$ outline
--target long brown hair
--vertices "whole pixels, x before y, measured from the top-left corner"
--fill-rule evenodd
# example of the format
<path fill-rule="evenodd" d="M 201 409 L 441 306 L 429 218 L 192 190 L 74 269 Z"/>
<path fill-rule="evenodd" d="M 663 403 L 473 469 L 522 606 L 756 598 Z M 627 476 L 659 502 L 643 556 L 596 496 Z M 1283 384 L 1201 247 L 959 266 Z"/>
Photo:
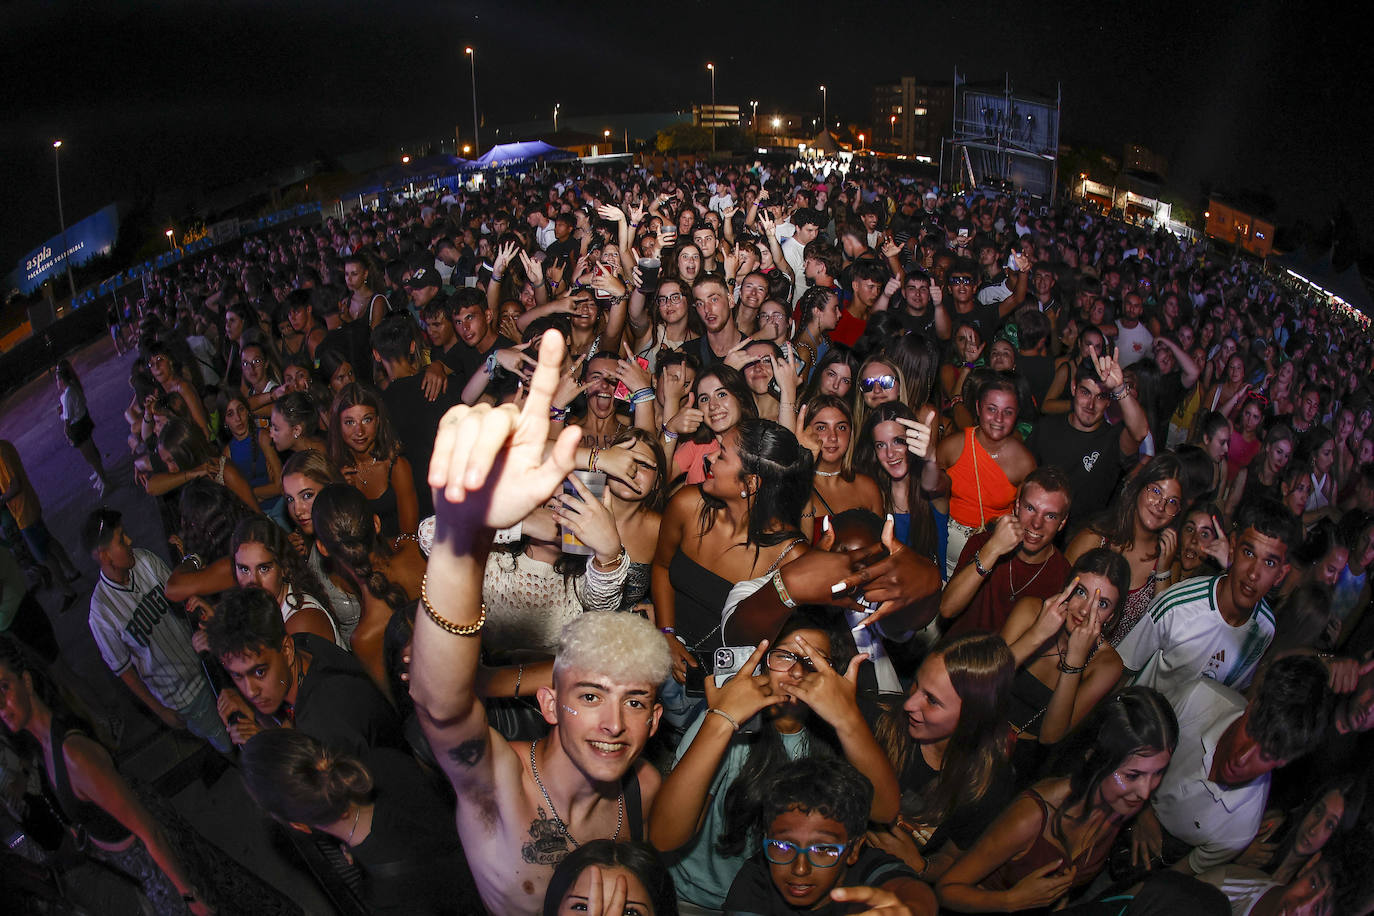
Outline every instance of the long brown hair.
<path fill-rule="evenodd" d="M 949 739 L 939 776 L 925 793 L 921 813 L 922 818 L 932 824 L 943 823 L 956 808 L 978 802 L 1008 765 L 1009 735 L 1006 712 L 1016 665 L 1011 651 L 999 635 L 975 633 L 954 639 L 931 653 L 943 659 L 952 687 L 962 702 L 959 720 Z M 910 738 L 904 711 L 898 705 L 881 717 L 875 735 L 899 774 L 920 747 Z"/>

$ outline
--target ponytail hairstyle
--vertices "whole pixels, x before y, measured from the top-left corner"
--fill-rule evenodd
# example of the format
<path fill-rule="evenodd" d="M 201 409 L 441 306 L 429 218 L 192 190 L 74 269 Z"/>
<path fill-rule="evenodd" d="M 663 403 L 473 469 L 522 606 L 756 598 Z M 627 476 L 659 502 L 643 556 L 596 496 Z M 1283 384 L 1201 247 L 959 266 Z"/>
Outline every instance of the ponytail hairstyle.
<path fill-rule="evenodd" d="M 373 795 L 374 781 L 367 767 L 354 757 L 334 751 L 316 739 L 298 729 L 274 728 L 261 731 L 243 746 L 241 761 L 242 773 L 247 790 L 260 807 L 280 822 L 320 828 L 340 821 L 353 806 L 369 803 Z"/>
<path fill-rule="evenodd" d="M 388 555 L 388 548 L 377 535 L 375 517 L 361 492 L 345 484 L 331 484 L 317 494 L 313 505 L 312 516 L 317 542 L 342 570 L 375 598 L 384 602 L 395 611 L 410 601 L 404 590 L 390 581 L 385 574 L 373 567 L 372 555 Z"/>
<path fill-rule="evenodd" d="M 301 425 L 303 434 L 316 439 L 320 434 L 319 409 L 315 401 L 309 394 L 293 390 L 274 403 L 272 410 L 280 416 L 289 428 Z"/>
<path fill-rule="evenodd" d="M 250 515 L 238 523 L 233 532 L 231 541 L 230 558 L 232 564 L 240 547 L 246 543 L 259 543 L 270 552 L 281 568 L 283 581 L 288 589 L 286 600 L 289 605 L 297 610 L 301 608 L 305 595 L 315 599 L 332 619 L 333 614 L 328 595 L 319 579 L 299 552 L 292 548 L 283 529 L 275 523 L 261 515 Z"/>

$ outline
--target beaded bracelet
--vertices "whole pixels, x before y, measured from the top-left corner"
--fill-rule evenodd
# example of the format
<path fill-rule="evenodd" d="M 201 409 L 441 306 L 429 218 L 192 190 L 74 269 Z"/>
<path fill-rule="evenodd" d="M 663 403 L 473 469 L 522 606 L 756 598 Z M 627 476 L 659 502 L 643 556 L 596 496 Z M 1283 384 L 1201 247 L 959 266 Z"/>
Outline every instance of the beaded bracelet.
<path fill-rule="evenodd" d="M 1061 673 L 1073 675 L 1074 674 L 1079 674 L 1086 670 L 1087 665 L 1076 666 L 1068 665 L 1065 659 L 1062 656 L 1058 664 L 1058 669 Z"/>

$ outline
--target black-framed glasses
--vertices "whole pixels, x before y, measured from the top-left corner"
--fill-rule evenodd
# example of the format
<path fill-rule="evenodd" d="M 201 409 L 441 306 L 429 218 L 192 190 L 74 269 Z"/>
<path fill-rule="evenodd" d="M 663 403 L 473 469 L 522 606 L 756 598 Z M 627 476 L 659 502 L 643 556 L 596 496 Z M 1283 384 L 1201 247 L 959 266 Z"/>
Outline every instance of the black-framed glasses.
<path fill-rule="evenodd" d="M 766 837 L 761 841 L 764 855 L 769 862 L 776 865 L 788 865 L 793 863 L 800 854 L 804 854 L 807 860 L 813 867 L 826 868 L 838 865 L 851 844 L 831 844 L 827 843 L 813 844 L 804 848 L 794 843 L 779 839 Z"/>
<path fill-rule="evenodd" d="M 681 292 L 664 295 L 657 295 L 656 300 L 659 304 L 667 302 L 670 303 L 676 303 L 681 302 L 685 297 Z"/>
<path fill-rule="evenodd" d="M 811 657 L 797 654 L 784 649 L 771 649 L 766 654 L 765 659 L 767 666 L 770 670 L 781 672 L 788 671 L 796 664 L 800 663 L 805 671 L 813 673 L 817 670 L 815 662 Z M 829 664 L 829 659 L 824 660 Z"/>
<path fill-rule="evenodd" d="M 891 375 L 876 376 L 866 377 L 860 381 L 860 388 L 863 393 L 871 393 L 875 388 L 885 391 L 890 391 L 895 387 L 896 381 L 895 377 Z"/>

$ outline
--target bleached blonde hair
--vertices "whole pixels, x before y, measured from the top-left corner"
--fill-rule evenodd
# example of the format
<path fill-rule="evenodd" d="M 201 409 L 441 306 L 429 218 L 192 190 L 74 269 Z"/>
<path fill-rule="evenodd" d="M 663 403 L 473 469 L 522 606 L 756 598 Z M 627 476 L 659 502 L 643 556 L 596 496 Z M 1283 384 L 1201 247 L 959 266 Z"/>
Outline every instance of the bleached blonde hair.
<path fill-rule="evenodd" d="M 671 667 L 671 657 L 663 635 L 646 619 L 635 613 L 601 611 L 582 613 L 566 624 L 562 630 L 554 667 L 555 676 L 573 669 L 603 675 L 620 684 L 648 683 L 656 688 L 668 677 Z"/>

